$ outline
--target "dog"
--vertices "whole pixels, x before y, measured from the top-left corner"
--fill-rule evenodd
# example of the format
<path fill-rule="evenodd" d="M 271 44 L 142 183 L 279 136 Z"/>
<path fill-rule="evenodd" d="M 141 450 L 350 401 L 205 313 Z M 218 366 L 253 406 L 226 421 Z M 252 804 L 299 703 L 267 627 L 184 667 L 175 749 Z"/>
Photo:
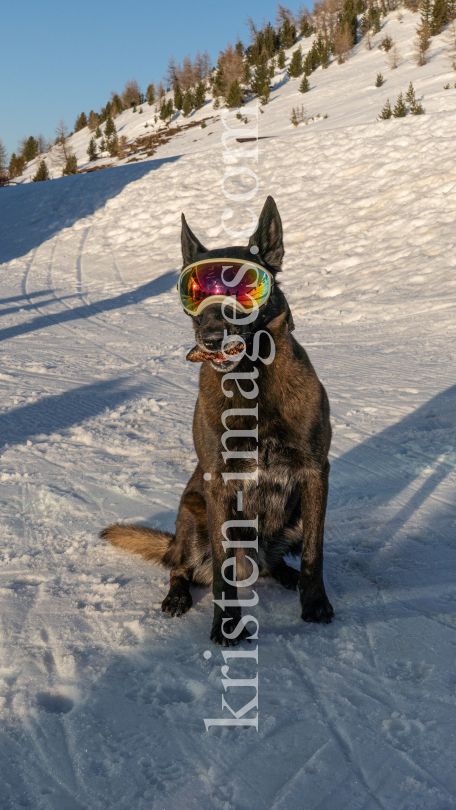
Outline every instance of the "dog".
<path fill-rule="evenodd" d="M 247 245 L 208 251 L 191 231 L 182 213 L 182 252 L 184 269 L 195 263 L 225 260 L 248 264 L 253 257 L 258 267 L 266 270 L 272 286 L 267 302 L 258 308 L 255 322 L 227 321 L 221 301 L 209 299 L 201 313 L 191 316 L 197 344 L 186 359 L 202 362 L 192 433 L 198 462 L 181 498 L 174 535 L 139 525 L 114 524 L 104 529 L 100 536 L 114 545 L 170 569 L 170 587 L 161 609 L 172 616 L 181 616 L 192 607 L 191 585 L 212 585 L 215 607 L 210 639 L 225 648 L 252 637 L 243 623 L 237 585 L 249 583 L 255 570 L 262 576 L 270 576 L 287 589 L 299 590 L 302 620 L 329 623 L 335 614 L 326 594 L 323 578 L 323 540 L 330 465 L 328 459 L 331 436 L 329 400 L 306 353 L 291 334 L 294 326 L 290 308 L 277 282 L 284 254 L 282 223 L 274 199 L 267 197 L 256 228 Z M 284 555 L 301 553 L 300 572 L 285 563 Z M 273 344 L 275 353 L 273 362 L 267 362 Z M 231 543 L 224 543 L 229 527 Z M 226 413 L 237 408 L 241 413 Z M 226 578 L 227 565 L 231 574 Z"/>

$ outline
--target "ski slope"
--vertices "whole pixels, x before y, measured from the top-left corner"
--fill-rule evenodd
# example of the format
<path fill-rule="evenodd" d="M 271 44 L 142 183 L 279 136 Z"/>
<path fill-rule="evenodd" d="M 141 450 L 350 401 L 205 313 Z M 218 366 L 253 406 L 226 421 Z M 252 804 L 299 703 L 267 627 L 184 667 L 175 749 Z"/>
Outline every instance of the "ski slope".
<path fill-rule="evenodd" d="M 286 253 L 281 283 L 293 310 L 297 338 L 306 348 L 330 396 L 333 431 L 324 579 L 336 616 L 328 627 L 302 623 L 297 596 L 268 579 L 259 581 L 259 729 L 204 729 L 204 718 L 222 717 L 221 651 L 208 641 L 213 604 L 208 589 L 194 592 L 194 608 L 181 619 L 172 619 L 159 609 L 167 590 L 167 572 L 103 544 L 96 533 L 112 520 L 140 521 L 172 531 L 181 493 L 196 462 L 190 431 L 199 371 L 184 358 L 193 341 L 190 321 L 179 307 L 174 288 L 180 266 L 180 211 L 205 245 L 221 247 L 229 242 L 219 222 L 227 203 L 223 193 L 222 123 L 216 120 L 209 131 L 190 130 L 159 149 L 152 159 L 90 174 L 4 189 L 0 193 L 1 318 L 0 505 L 2 529 L 0 564 L 0 808 L 47 810 L 349 810 L 449 810 L 456 807 L 455 737 L 456 708 L 455 635 L 456 418 L 455 341 L 456 90 L 442 91 L 448 109 L 426 103 L 426 116 L 377 122 L 356 107 L 366 76 L 364 60 L 382 53 L 359 50 L 347 64 L 312 73 L 312 80 L 334 83 L 319 111 L 329 117 L 292 130 L 287 118 L 297 83 L 283 83 L 259 120 L 259 153 L 259 191 L 251 206 L 258 214 L 268 193 L 274 195 L 283 219 Z M 416 74 L 442 86 L 448 79 L 439 55 L 421 70 L 408 61 L 390 74 L 402 90 Z M 386 99 L 386 87 L 363 94 L 377 111 Z M 405 31 L 418 16 L 405 13 L 403 24 L 392 15 L 387 24 Z M 347 96 L 344 115 L 334 124 L 344 92 Z M 241 223 L 242 208 L 234 206 L 233 224 Z M 235 674 L 252 677 L 249 661 Z"/>

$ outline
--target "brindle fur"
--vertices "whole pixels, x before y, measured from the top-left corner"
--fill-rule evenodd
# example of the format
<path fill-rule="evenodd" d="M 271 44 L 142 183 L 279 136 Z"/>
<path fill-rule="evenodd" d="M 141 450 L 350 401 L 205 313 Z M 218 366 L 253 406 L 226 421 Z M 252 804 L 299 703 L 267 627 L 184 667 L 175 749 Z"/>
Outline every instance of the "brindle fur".
<path fill-rule="evenodd" d="M 228 565 L 226 579 L 243 580 L 254 570 L 244 554 L 257 562 L 261 576 L 270 575 L 286 588 L 299 589 L 303 620 L 310 622 L 330 622 L 334 614 L 323 584 L 323 537 L 329 473 L 328 453 L 331 439 L 328 398 L 307 355 L 291 333 L 294 327 L 288 304 L 275 279 L 272 294 L 252 326 L 226 323 L 219 304 L 208 306 L 198 318 L 192 318 L 198 348 L 205 357 L 209 351 L 218 357 L 224 333 L 244 338 L 250 355 L 254 332 L 268 331 L 275 341 L 275 360 L 269 365 L 243 357 L 239 362 L 233 356 L 222 365 L 211 361 L 203 362 L 193 424 L 193 434 L 198 464 L 181 498 L 174 536 L 143 527 L 114 525 L 102 531 L 101 536 L 117 545 L 170 567 L 170 589 L 161 608 L 173 616 L 184 614 L 192 605 L 190 584 L 213 585 L 214 599 L 237 600 L 238 590 L 223 579 L 220 567 L 230 555 L 236 556 L 236 566 Z M 184 267 L 195 261 L 209 258 L 254 259 L 275 275 L 280 271 L 283 255 L 282 225 L 274 200 L 268 196 L 255 233 L 247 246 L 207 251 L 194 236 L 182 215 L 182 250 Z M 259 551 L 237 548 L 224 553 L 221 526 L 230 519 L 254 519 L 258 516 Z M 245 628 L 230 640 L 221 630 L 233 635 L 241 616 L 241 608 L 216 606 L 210 639 L 223 646 L 233 645 L 250 635 Z M 252 480 L 223 482 L 222 473 L 253 472 L 258 467 L 258 485 Z M 225 430 L 251 430 L 258 427 L 258 437 L 230 437 L 223 448 L 221 439 Z M 230 529 L 229 539 L 255 540 L 256 533 L 253 528 Z M 222 389 L 221 373 L 233 372 L 249 374 L 239 382 L 244 392 L 255 394 L 251 399 L 242 395 L 234 379 L 225 378 Z M 284 563 L 284 554 L 302 552 L 300 573 Z M 228 409 L 258 407 L 258 420 L 252 415 L 228 416 L 222 417 Z M 252 451 L 252 459 L 222 459 L 223 450 Z M 260 340 L 260 357 L 269 357 L 270 340 L 263 334 Z M 238 511 L 238 489 L 243 491 L 242 511 Z M 239 590 L 239 598 L 250 598 L 251 590 Z M 250 246 L 257 245 L 260 252 L 252 257 Z M 210 481 L 204 480 L 204 473 L 211 473 Z"/>

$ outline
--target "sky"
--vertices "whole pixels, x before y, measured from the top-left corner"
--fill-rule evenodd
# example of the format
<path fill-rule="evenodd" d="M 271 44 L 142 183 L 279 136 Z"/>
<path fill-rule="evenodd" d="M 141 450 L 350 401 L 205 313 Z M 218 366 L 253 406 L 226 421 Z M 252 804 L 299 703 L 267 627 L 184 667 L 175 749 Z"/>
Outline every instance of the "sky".
<path fill-rule="evenodd" d="M 168 58 L 172 55 L 180 62 L 186 53 L 193 57 L 197 51 L 208 50 L 215 62 L 220 50 L 230 41 L 234 43 L 239 34 L 244 44 L 248 44 L 247 14 L 259 25 L 264 17 L 273 23 L 277 6 L 276 0 L 230 0 L 229 4 L 210 0 L 160 2 L 140 0 L 111 0 L 108 5 L 81 0 L 77 5 L 54 0 L 43 0 L 39 3 L 26 0 L 18 5 L 12 3 L 4 4 L 2 12 L 2 43 L 0 51 L 0 137 L 9 154 L 17 148 L 18 140 L 25 136 L 43 134 L 45 138 L 51 138 L 60 119 L 72 130 L 78 114 L 103 107 L 113 91 L 121 91 L 127 79 L 136 78 L 144 91 L 150 81 L 157 83 L 165 74 Z M 296 12 L 297 1 L 290 6 Z"/>

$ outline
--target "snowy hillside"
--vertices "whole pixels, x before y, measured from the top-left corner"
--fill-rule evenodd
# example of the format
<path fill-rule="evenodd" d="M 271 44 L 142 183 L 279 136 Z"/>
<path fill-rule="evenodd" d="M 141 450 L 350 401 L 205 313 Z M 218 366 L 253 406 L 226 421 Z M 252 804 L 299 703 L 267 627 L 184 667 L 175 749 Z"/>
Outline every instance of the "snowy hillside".
<path fill-rule="evenodd" d="M 172 530 L 181 493 L 196 462 L 190 431 L 199 370 L 184 360 L 192 342 L 191 326 L 176 299 L 175 284 L 180 264 L 180 212 L 207 246 L 221 247 L 228 242 L 219 221 L 228 203 L 222 192 L 222 122 L 185 131 L 158 149 L 152 158 L 100 172 L 0 189 L 1 494 L 0 613 L 0 808 L 47 810 L 358 810 L 449 810 L 456 807 L 455 743 L 456 701 L 455 643 L 456 409 L 456 249 L 456 93 L 437 36 L 429 65 L 415 69 L 407 54 L 418 16 L 405 12 L 402 24 L 391 14 L 384 29 L 397 41 L 405 61 L 394 71 L 386 70 L 382 51 L 358 49 L 346 64 L 312 73 L 310 93 L 297 96 L 297 81 L 279 82 L 259 122 L 259 192 L 250 205 L 258 214 L 267 194 L 273 194 L 283 219 L 286 253 L 281 283 L 291 305 L 298 339 L 306 348 L 329 394 L 334 429 L 326 536 L 326 586 L 337 616 L 330 626 L 307 625 L 300 620 L 297 595 L 268 580 L 259 581 L 259 729 L 204 729 L 204 718 L 222 717 L 221 651 L 208 640 L 213 604 L 208 590 L 196 590 L 192 611 L 173 620 L 159 609 L 167 588 L 167 572 L 105 545 L 96 533 L 114 519 L 137 521 Z M 427 114 L 380 122 L 374 119 L 388 97 L 392 103 L 412 80 Z M 293 129 L 287 118 L 296 102 L 326 118 Z M 123 112 L 127 137 L 136 138 L 137 117 Z M 83 130 L 78 137 L 81 162 L 88 138 Z M 382 89 L 372 86 L 380 69 L 387 80 Z"/>
<path fill-rule="evenodd" d="M 319 68 L 309 76 L 310 90 L 306 95 L 299 92 L 299 80 L 288 80 L 287 71 L 293 51 L 300 47 L 304 56 L 310 50 L 315 36 L 303 39 L 287 51 L 286 68 L 281 71 L 276 68 L 276 74 L 271 83 L 271 102 L 265 106 L 261 121 L 262 136 L 275 136 L 291 131 L 290 114 L 293 106 L 304 104 L 307 119 L 324 132 L 331 128 L 375 122 L 388 97 L 393 107 L 399 92 L 405 93 L 410 81 L 414 83 L 417 101 L 422 104 L 428 115 L 456 110 L 455 76 L 445 52 L 445 33 L 431 39 L 428 64 L 417 68 L 412 57 L 414 39 L 420 19 L 418 14 L 401 9 L 400 13 L 392 12 L 382 22 L 381 32 L 372 36 L 372 50 L 366 50 L 365 41 L 361 39 L 346 63 L 339 66 L 334 58 L 328 70 Z M 179 155 L 184 147 L 186 154 L 213 147 L 207 137 L 221 131 L 220 110 L 214 110 L 212 98 L 208 92 L 204 107 L 187 118 L 176 111 L 169 127 L 157 118 L 158 105 L 142 104 L 134 114 L 132 109 L 124 111 L 115 120 L 118 137 L 126 136 L 130 152 L 122 161 L 104 154 L 97 160 L 90 162 L 87 153 L 89 142 L 94 133 L 85 128 L 71 137 L 68 142 L 68 150 L 76 155 L 79 169 L 84 170 L 148 159 L 147 153 L 152 149 L 139 141 L 159 133 L 175 133 L 168 144 L 152 148 L 156 150 L 154 157 Z M 389 36 L 398 47 L 400 54 L 398 69 L 388 69 L 386 53 L 377 47 L 385 36 Z M 29 163 L 20 182 L 28 182 L 35 175 L 41 156 Z M 51 154 L 45 157 L 51 176 L 60 177 L 62 168 Z M 380 71 L 386 81 L 380 89 L 375 87 L 376 76 Z M 204 130 L 194 126 L 204 120 L 207 124 Z M 171 100 L 172 92 L 165 97 Z M 448 83 L 451 88 L 443 90 Z M 325 114 L 329 118 L 321 120 Z"/>

